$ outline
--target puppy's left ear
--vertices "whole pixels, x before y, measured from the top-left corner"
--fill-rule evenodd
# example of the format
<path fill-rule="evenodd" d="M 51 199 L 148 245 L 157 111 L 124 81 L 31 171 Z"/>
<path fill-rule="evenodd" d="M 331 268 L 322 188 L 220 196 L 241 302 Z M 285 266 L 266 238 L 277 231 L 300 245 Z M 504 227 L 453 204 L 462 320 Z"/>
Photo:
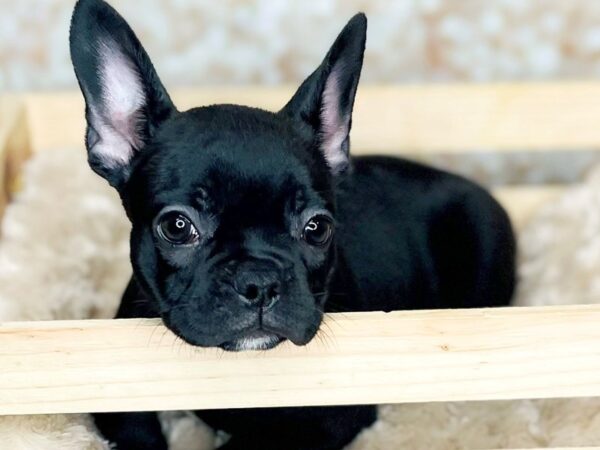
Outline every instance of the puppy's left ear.
<path fill-rule="evenodd" d="M 306 79 L 292 98 L 280 113 L 292 119 L 301 121 L 312 128 L 320 150 L 333 174 L 339 174 L 349 166 L 349 137 L 352 121 L 352 113 L 357 87 L 361 72 L 366 41 L 367 21 L 365 14 L 359 13 L 352 18 L 340 33 L 321 65 Z"/>
<path fill-rule="evenodd" d="M 75 7 L 71 23 L 70 38 L 71 56 L 77 78 L 85 99 L 87 125 L 86 142 L 89 163 L 93 170 L 109 181 L 112 186 L 120 189 L 129 177 L 133 160 L 143 149 L 158 127 L 177 110 L 157 75 L 147 54 L 129 25 L 112 7 L 102 0 L 79 0 Z"/>

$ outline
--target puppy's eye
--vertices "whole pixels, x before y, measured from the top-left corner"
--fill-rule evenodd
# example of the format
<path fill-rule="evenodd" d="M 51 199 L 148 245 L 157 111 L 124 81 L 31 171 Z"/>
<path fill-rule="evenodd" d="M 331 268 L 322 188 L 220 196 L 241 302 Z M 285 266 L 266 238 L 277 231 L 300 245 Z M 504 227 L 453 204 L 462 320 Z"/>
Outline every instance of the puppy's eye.
<path fill-rule="evenodd" d="M 157 228 L 158 233 L 161 238 L 174 245 L 181 245 L 190 244 L 196 241 L 199 235 L 197 230 L 188 218 L 179 212 L 171 211 L 160 218 Z"/>
<path fill-rule="evenodd" d="M 327 216 L 315 216 L 308 221 L 303 230 L 302 238 L 309 244 L 313 246 L 325 246 L 330 240 L 333 234 L 333 223 Z"/>

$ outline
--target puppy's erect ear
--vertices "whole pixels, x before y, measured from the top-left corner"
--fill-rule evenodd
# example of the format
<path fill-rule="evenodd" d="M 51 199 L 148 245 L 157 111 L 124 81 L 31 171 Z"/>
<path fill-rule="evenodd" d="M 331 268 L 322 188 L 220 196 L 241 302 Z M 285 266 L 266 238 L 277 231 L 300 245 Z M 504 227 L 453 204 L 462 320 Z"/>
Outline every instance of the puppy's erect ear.
<path fill-rule="evenodd" d="M 323 155 L 332 172 L 337 175 L 349 166 L 349 136 L 352 120 L 352 112 L 356 91 L 360 76 L 366 40 L 367 18 L 361 12 L 351 19 L 339 35 L 320 66 L 304 82 L 293 97 L 280 113 L 293 119 L 302 121 L 313 129 Z"/>
<path fill-rule="evenodd" d="M 93 170 L 108 180 L 110 184 L 119 189 L 129 176 L 132 159 L 140 151 L 159 125 L 177 110 L 159 79 L 148 56 L 130 27 L 115 10 L 102 0 L 79 0 L 76 4 L 71 23 L 70 38 L 71 57 L 79 84 L 85 98 L 87 126 L 86 141 L 89 162 Z"/>

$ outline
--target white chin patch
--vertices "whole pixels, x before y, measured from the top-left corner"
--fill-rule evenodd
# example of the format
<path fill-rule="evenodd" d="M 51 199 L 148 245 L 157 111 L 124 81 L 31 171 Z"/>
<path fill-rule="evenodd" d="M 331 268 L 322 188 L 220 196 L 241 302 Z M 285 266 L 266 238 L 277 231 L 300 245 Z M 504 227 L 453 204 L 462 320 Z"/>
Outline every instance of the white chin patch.
<path fill-rule="evenodd" d="M 280 341 L 279 337 L 275 335 L 262 335 L 264 336 L 248 337 L 244 338 L 234 341 L 233 346 L 234 351 L 250 351 L 263 350 L 270 349 Z"/>

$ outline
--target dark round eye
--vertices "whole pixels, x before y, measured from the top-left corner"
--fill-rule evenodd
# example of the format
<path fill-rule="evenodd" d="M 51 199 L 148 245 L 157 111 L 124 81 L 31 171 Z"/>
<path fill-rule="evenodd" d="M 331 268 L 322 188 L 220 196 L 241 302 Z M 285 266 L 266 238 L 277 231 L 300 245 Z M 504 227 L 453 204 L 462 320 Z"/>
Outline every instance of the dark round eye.
<path fill-rule="evenodd" d="M 307 243 L 313 246 L 325 246 L 330 240 L 333 233 L 333 223 L 327 216 L 315 216 L 308 221 L 304 228 L 302 236 Z"/>
<path fill-rule="evenodd" d="M 158 225 L 158 233 L 161 238 L 174 245 L 183 245 L 193 243 L 198 237 L 198 232 L 194 226 L 188 218 L 179 212 L 174 211 L 166 213 L 163 217 L 160 218 Z"/>

